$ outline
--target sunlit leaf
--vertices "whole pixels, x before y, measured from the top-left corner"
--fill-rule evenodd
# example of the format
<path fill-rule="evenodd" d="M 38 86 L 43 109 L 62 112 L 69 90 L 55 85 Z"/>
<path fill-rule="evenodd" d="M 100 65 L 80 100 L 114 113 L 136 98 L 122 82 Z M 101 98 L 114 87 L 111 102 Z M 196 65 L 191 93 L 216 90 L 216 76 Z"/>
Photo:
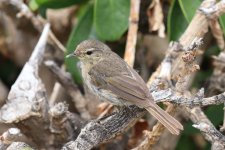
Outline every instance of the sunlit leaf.
<path fill-rule="evenodd" d="M 201 2 L 200 0 L 178 0 L 182 11 L 185 17 L 185 18 L 188 22 L 192 22 L 191 21 L 195 13 L 199 6 L 200 6 Z"/>
<path fill-rule="evenodd" d="M 119 39 L 124 33 L 127 30 L 128 26 L 129 13 L 130 5 L 130 0 L 95 0 L 94 15 L 94 22 L 97 34 L 99 38 L 103 40 L 107 40 L 111 41 Z"/>

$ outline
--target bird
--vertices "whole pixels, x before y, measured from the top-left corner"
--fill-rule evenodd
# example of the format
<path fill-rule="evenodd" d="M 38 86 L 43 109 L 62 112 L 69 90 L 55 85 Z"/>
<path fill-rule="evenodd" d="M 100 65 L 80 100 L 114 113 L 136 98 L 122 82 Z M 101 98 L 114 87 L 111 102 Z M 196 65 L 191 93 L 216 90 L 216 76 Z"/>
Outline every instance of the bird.
<path fill-rule="evenodd" d="M 101 99 L 104 99 L 116 106 L 126 106 L 135 105 L 141 108 L 145 109 L 152 115 L 162 124 L 173 134 L 178 135 L 183 128 L 182 124 L 166 112 L 154 102 L 154 100 L 146 84 L 139 74 L 130 66 L 118 55 L 110 49 L 107 45 L 100 41 L 96 40 L 86 40 L 78 44 L 74 52 L 66 56 L 67 58 L 75 56 L 80 60 L 81 73 L 84 82 L 92 93 L 96 95 Z"/>

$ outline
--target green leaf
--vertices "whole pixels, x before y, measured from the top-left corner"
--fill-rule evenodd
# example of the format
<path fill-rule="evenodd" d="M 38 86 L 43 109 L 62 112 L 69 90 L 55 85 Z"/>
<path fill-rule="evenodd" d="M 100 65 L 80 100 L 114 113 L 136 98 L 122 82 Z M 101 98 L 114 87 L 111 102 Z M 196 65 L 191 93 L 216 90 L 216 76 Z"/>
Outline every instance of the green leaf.
<path fill-rule="evenodd" d="M 219 20 L 224 34 L 225 36 L 225 15 L 223 15 L 219 17 Z"/>
<path fill-rule="evenodd" d="M 35 0 L 39 7 L 51 8 L 55 9 L 67 7 L 75 4 L 80 4 L 85 2 L 88 0 Z"/>
<path fill-rule="evenodd" d="M 188 23 L 185 18 L 183 14 L 179 5 L 178 0 L 173 0 L 172 5 L 170 8 L 168 16 L 167 26 L 168 30 L 168 36 L 169 40 L 173 40 L 174 41 L 178 40 L 178 39 L 183 33 L 187 27 L 188 25 Z"/>
<path fill-rule="evenodd" d="M 36 0 L 30 0 L 29 2 L 29 6 L 32 11 L 36 11 L 38 8 L 39 7 L 37 3 L 36 4 Z"/>
<path fill-rule="evenodd" d="M 128 26 L 129 13 L 130 5 L 130 0 L 95 0 L 94 13 L 94 22 L 97 34 L 100 39 L 105 40 L 111 41 L 118 40 L 124 33 L 127 30 Z"/>
<path fill-rule="evenodd" d="M 82 41 L 88 39 L 92 31 L 93 23 L 93 5 L 88 5 L 83 8 L 81 8 L 79 14 L 78 23 L 75 25 L 67 43 L 67 54 L 72 53 L 75 49 L 78 44 Z M 82 82 L 80 72 L 77 65 L 78 59 L 76 58 L 67 58 L 69 59 L 65 59 L 65 63 L 68 70 L 72 75 L 75 81 L 80 84 Z"/>
<path fill-rule="evenodd" d="M 195 13 L 199 6 L 200 6 L 201 2 L 200 0 L 178 0 L 182 11 L 184 15 L 186 20 L 190 23 Z"/>

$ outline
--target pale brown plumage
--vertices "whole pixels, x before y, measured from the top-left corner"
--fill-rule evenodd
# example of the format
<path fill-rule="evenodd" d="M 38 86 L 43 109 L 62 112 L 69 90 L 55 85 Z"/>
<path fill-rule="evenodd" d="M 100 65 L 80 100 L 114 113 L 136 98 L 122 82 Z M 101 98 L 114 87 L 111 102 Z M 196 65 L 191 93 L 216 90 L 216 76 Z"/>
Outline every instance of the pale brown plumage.
<path fill-rule="evenodd" d="M 179 130 L 183 130 L 183 126 L 175 119 L 155 104 L 153 99 L 145 83 L 135 70 L 129 66 L 126 62 L 115 53 L 110 50 L 110 48 L 101 42 L 94 40 L 87 40 L 78 45 L 75 54 L 81 61 L 82 74 L 84 81 L 92 92 L 96 94 L 100 97 L 103 97 L 115 105 L 136 105 L 139 107 L 144 108 L 163 124 L 172 134 L 179 134 Z"/>

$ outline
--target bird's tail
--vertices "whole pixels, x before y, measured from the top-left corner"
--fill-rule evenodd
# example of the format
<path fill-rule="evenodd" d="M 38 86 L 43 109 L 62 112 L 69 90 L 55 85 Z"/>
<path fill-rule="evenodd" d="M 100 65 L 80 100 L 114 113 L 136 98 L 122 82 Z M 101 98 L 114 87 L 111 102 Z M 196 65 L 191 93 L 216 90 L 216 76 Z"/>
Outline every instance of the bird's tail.
<path fill-rule="evenodd" d="M 182 130 L 183 130 L 183 126 L 174 118 L 167 113 L 156 104 L 153 103 L 150 107 L 146 107 L 145 109 L 150 113 L 161 123 L 173 134 L 174 134 L 178 135 L 181 129 Z"/>

